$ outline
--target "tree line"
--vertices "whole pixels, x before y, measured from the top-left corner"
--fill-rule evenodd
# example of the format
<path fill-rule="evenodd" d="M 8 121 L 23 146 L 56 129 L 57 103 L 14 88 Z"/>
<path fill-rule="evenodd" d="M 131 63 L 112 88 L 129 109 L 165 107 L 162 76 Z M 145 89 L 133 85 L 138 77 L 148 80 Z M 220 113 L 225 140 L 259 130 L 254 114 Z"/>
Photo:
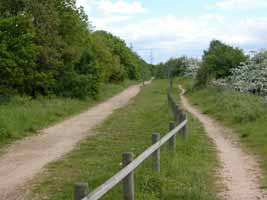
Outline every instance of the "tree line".
<path fill-rule="evenodd" d="M 75 0 L 1 0 L 0 7 L 0 96 L 5 97 L 16 95 L 28 95 L 34 98 L 40 95 L 46 96 L 55 95 L 66 97 L 80 98 L 97 96 L 103 84 L 114 83 L 119 83 L 127 79 L 136 80 L 140 79 L 144 76 L 149 77 L 152 70 L 152 66 L 148 64 L 127 46 L 125 42 L 119 38 L 105 31 L 94 31 L 90 22 L 82 7 L 77 8 Z"/>
<path fill-rule="evenodd" d="M 231 71 L 241 63 L 248 61 L 248 56 L 245 55 L 242 49 L 231 46 L 224 43 L 218 40 L 211 41 L 208 49 L 204 51 L 201 59 L 197 59 L 184 56 L 176 58 L 172 58 L 167 61 L 156 66 L 156 73 L 158 77 L 167 77 L 169 72 L 174 76 L 194 76 L 196 79 L 196 85 L 200 86 L 210 83 L 210 81 L 227 77 L 231 75 Z"/>
<path fill-rule="evenodd" d="M 194 78 L 195 82 L 194 87 L 201 87 L 209 85 L 214 85 L 243 92 L 256 94 L 262 96 L 267 96 L 267 51 L 263 49 L 259 51 L 250 52 L 249 54 L 245 54 L 242 49 L 228 45 L 218 40 L 212 40 L 208 49 L 204 51 L 202 59 L 195 59 L 186 57 L 172 58 L 166 62 L 158 64 L 155 68 L 156 73 L 155 73 L 158 78 L 164 78 L 172 76 L 190 76 Z"/>
<path fill-rule="evenodd" d="M 191 76 L 195 77 L 200 66 L 201 61 L 195 58 L 191 58 L 186 56 L 180 56 L 182 57 L 175 58 L 171 58 L 164 63 L 160 63 L 154 67 L 154 73 L 157 78 L 165 78 L 183 76 Z"/>

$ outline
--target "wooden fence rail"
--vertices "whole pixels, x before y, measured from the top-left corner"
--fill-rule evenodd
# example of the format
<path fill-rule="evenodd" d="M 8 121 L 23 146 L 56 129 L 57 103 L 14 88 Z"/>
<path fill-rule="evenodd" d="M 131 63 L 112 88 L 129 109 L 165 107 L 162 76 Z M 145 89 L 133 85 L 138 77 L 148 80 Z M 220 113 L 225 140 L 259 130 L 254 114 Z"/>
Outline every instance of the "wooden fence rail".
<path fill-rule="evenodd" d="M 178 124 L 186 118 L 186 116 L 182 109 L 179 106 L 176 102 L 173 97 L 169 92 L 168 94 L 168 103 L 171 108 L 176 124 Z"/>
<path fill-rule="evenodd" d="M 119 172 L 109 179 L 103 184 L 90 193 L 89 192 L 88 183 L 77 183 L 74 188 L 74 200 L 97 200 L 104 196 L 104 195 L 120 182 L 123 182 L 123 194 L 124 200 L 134 200 L 134 170 L 149 157 L 152 156 L 153 160 L 152 166 L 155 171 L 160 171 L 160 147 L 169 141 L 170 149 L 175 150 L 176 146 L 176 133 L 181 132 L 184 136 L 187 124 L 187 120 L 185 115 L 175 102 L 173 97 L 169 93 L 168 95 L 169 104 L 174 115 L 175 123 L 171 122 L 169 125 L 170 132 L 160 139 L 160 134 L 156 133 L 152 134 L 152 145 L 141 154 L 135 159 L 133 159 L 133 153 L 130 152 L 124 153 L 122 157 L 123 167 Z"/>

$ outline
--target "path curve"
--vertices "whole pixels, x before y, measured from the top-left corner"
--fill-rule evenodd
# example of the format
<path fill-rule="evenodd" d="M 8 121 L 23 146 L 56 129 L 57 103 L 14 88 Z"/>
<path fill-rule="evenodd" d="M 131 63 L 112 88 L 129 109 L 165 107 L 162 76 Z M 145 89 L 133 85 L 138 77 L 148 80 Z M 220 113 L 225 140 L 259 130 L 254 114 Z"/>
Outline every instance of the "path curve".
<path fill-rule="evenodd" d="M 24 198 L 25 194 L 25 186 L 36 174 L 40 172 L 45 165 L 58 159 L 73 149 L 75 145 L 83 139 L 95 133 L 93 133 L 88 131 L 109 116 L 114 110 L 124 106 L 134 97 L 139 93 L 142 84 L 138 84 L 130 87 L 119 94 L 102 103 L 91 108 L 87 111 L 41 131 L 41 134 L 24 139 L 11 145 L 6 153 L 0 157 L 0 200 L 20 200 Z M 148 85 L 151 81 L 146 82 Z"/>
<path fill-rule="evenodd" d="M 232 138 L 228 137 L 231 135 L 231 130 L 223 126 L 219 123 L 206 115 L 201 113 L 196 107 L 190 105 L 187 99 L 184 95 L 184 89 L 180 86 L 181 91 L 182 89 L 181 97 L 182 103 L 185 109 L 201 121 L 208 135 L 214 142 L 217 148 L 218 152 L 218 156 L 222 164 L 219 174 L 222 178 L 223 183 L 227 188 L 218 195 L 223 199 L 228 200 L 266 200 L 267 198 L 264 194 L 265 192 L 260 189 L 259 181 L 260 171 L 259 167 L 254 157 L 248 154 L 241 149 L 238 145 L 234 143 Z"/>

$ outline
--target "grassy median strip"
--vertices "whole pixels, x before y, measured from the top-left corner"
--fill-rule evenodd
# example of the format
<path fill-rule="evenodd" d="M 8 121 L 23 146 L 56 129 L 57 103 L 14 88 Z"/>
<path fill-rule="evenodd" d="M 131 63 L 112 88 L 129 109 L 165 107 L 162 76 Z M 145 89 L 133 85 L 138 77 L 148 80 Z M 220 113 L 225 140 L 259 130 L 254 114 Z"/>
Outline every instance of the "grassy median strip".
<path fill-rule="evenodd" d="M 233 128 L 235 134 L 237 134 L 241 142 L 259 157 L 260 163 L 264 173 L 267 176 L 266 168 L 267 164 L 267 136 L 266 120 L 267 118 L 267 105 L 266 101 L 261 97 L 250 94 L 246 94 L 231 90 L 228 90 L 216 87 L 209 86 L 205 88 L 199 89 L 194 89 L 188 92 L 187 95 L 191 103 L 199 107 L 202 111 L 204 113 L 212 116 L 229 127 Z M 185 86 L 190 87 L 192 84 L 192 80 L 191 79 L 182 80 L 182 82 Z M 267 187 L 266 177 L 264 183 Z"/>
<path fill-rule="evenodd" d="M 72 152 L 67 155 L 62 159 L 49 165 L 46 170 L 32 186 L 32 190 L 27 199 L 71 200 L 73 195 L 73 183 L 82 181 L 89 182 L 90 191 L 102 184 L 106 180 L 115 174 L 121 167 L 121 158 L 123 152 L 132 152 L 136 155 L 138 155 L 151 145 L 151 137 L 152 133 L 158 132 L 162 135 L 168 132 L 168 124 L 171 120 L 171 116 L 168 109 L 166 93 L 167 89 L 167 81 L 163 80 L 156 80 L 150 86 L 146 86 L 139 95 L 124 108 L 118 110 L 114 113 L 103 123 L 96 128 L 96 135 L 91 137 L 84 141 Z M 171 154 L 165 146 L 161 151 L 161 172 L 157 173 L 152 170 L 150 158 L 144 162 L 135 172 L 135 185 L 136 199 L 151 200 L 157 199 L 166 200 L 176 199 L 193 200 L 213 200 L 217 199 L 214 193 L 215 171 L 217 165 L 215 149 L 205 134 L 202 125 L 195 119 L 189 116 L 188 136 L 185 140 L 177 136 L 177 149 L 175 154 Z M 119 184 L 102 199 L 111 200 L 122 199 L 121 183 Z"/>
<path fill-rule="evenodd" d="M 125 81 L 125 83 L 119 84 L 111 84 L 103 86 L 100 94 L 97 99 L 87 99 L 83 100 L 67 98 L 61 98 L 57 97 L 45 98 L 44 97 L 33 100 L 28 97 L 15 97 L 11 98 L 10 102 L 0 104 L 0 148 L 6 144 L 18 139 L 34 134 L 40 129 L 46 127 L 63 119 L 67 117 L 78 113 L 83 111 L 96 104 L 118 93 L 132 84 L 138 83 L 134 81 Z"/>

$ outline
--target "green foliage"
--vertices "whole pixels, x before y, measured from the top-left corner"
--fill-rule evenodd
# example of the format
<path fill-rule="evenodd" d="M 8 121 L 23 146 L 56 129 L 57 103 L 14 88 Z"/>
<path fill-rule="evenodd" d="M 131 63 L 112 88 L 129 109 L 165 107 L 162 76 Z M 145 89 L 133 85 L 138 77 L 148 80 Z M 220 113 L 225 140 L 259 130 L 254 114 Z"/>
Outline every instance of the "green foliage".
<path fill-rule="evenodd" d="M 188 58 L 183 56 L 183 57 L 168 60 L 165 64 L 167 68 L 168 69 L 169 69 L 173 76 L 178 76 L 183 74 L 187 66 L 186 63 Z"/>
<path fill-rule="evenodd" d="M 200 69 L 198 72 L 197 76 L 198 84 L 202 85 L 208 83 L 211 79 L 216 78 L 214 79 L 223 78 L 230 75 L 231 73 L 231 69 L 238 66 L 241 62 L 245 62 L 247 59 L 242 50 L 225 44 L 217 40 L 213 40 L 210 44 L 209 49 L 205 51 L 204 50 L 204 54 L 202 58 L 202 64 Z"/>
<path fill-rule="evenodd" d="M 5 16 L 13 16 L 17 15 L 22 12 L 25 8 L 26 4 L 26 0 L 2 0 L 0 4 L 0 17 Z"/>
<path fill-rule="evenodd" d="M 37 46 L 32 42 L 35 36 L 35 32 L 33 27 L 28 16 L 15 16 L 6 18 L 0 20 L 0 78 L 0 87 L 2 92 L 14 90 L 21 94 L 28 93 L 26 94 L 31 94 L 38 83 L 42 79 L 44 75 L 38 70 L 38 66 L 36 65 L 37 51 Z M 9 93 L 2 93 L 3 96 Z"/>
<path fill-rule="evenodd" d="M 161 64 L 156 65 L 154 71 L 155 69 L 155 77 L 159 79 L 162 79 L 168 77 L 168 73 L 167 72 L 166 67 L 163 63 L 159 63 Z"/>
<path fill-rule="evenodd" d="M 79 61 L 74 65 L 65 65 L 62 69 L 59 79 L 59 85 L 57 93 L 58 93 L 62 96 L 67 97 L 77 97 L 84 98 L 87 96 L 95 97 L 99 92 L 101 81 L 102 70 L 101 69 L 96 61 L 94 53 L 89 49 L 88 49 L 83 52 L 81 57 Z"/>
<path fill-rule="evenodd" d="M 166 94 L 168 83 L 166 80 L 157 80 L 149 86 L 145 87 L 132 103 L 123 108 L 116 111 L 104 123 L 97 127 L 95 135 L 82 142 L 75 150 L 67 155 L 62 159 L 48 165 L 47 172 L 32 186 L 34 187 L 28 199 L 34 199 L 69 200 L 73 198 L 73 184 L 82 181 L 88 182 L 90 187 L 90 191 L 97 187 L 121 169 L 121 156 L 123 152 L 132 151 L 136 157 L 148 147 L 151 145 L 151 133 L 158 132 L 162 134 L 168 133 L 168 124 L 172 118 L 168 110 L 168 106 L 166 100 Z M 214 184 L 215 177 L 216 157 L 216 152 L 211 143 L 208 139 L 199 121 L 189 116 L 188 136 L 185 140 L 177 135 L 177 148 L 175 154 L 170 154 L 166 145 L 161 150 L 161 172 L 157 173 L 152 170 L 152 166 L 151 159 L 147 159 L 135 172 L 135 191 L 136 199 L 143 200 L 216 200 Z M 110 191 L 103 199 L 114 200 L 122 199 L 122 185 L 118 184 L 115 188 Z M 175 92 L 179 89 L 175 87 Z"/>
<path fill-rule="evenodd" d="M 108 55 L 108 53 L 102 51 L 107 57 L 100 58 L 102 64 L 109 66 L 109 63 L 115 63 L 116 65 L 109 69 L 105 75 L 106 80 L 113 82 L 119 81 L 128 78 L 131 80 L 136 80 L 142 78 L 143 74 L 150 76 L 151 72 L 150 66 L 128 47 L 126 45 L 124 41 L 117 37 L 107 32 L 103 31 L 97 31 L 92 34 L 101 47 L 101 42 L 104 42 L 107 46 L 112 55 Z"/>
<path fill-rule="evenodd" d="M 199 61 L 197 59 L 185 57 L 186 56 L 181 56 L 183 57 L 175 58 L 176 59 L 172 58 L 170 59 L 165 63 L 161 63 L 157 65 L 155 70 L 155 74 L 157 78 L 165 78 L 171 76 L 175 77 L 177 76 L 188 75 L 192 76 L 194 72 L 193 71 L 197 70 Z M 195 70 L 193 69 L 196 68 Z"/>
<path fill-rule="evenodd" d="M 92 34 L 93 38 L 92 36 L 93 43 L 92 41 L 93 48 L 100 66 L 103 68 L 103 79 L 105 83 L 112 82 L 120 82 L 124 80 L 126 76 L 125 70 L 124 69 L 122 65 L 121 67 L 119 56 L 113 53 L 111 48 L 108 44 L 106 39 L 98 32 L 95 32 Z"/>
<path fill-rule="evenodd" d="M 110 34 L 103 31 L 97 31 L 93 33 L 88 17 L 84 12 L 83 8 L 77 8 L 75 0 L 2 0 L 0 6 L 1 15 L 0 22 L 0 90 L 0 99 L 4 99 L 14 93 L 31 96 L 35 98 L 39 95 L 47 96 L 52 95 L 83 98 L 88 96 L 93 97 L 97 96 L 101 83 L 121 82 L 127 79 L 136 80 L 141 79 L 142 67 L 148 71 L 149 66 L 129 48 L 126 45 L 124 41 Z"/>
<path fill-rule="evenodd" d="M 174 59 L 174 58 L 169 59 L 166 63 L 161 63 L 156 66 L 155 73 L 157 78 L 165 78 L 171 75 L 172 74 L 174 76 L 178 76 L 182 74 L 185 68 L 185 62 L 184 62 L 186 58 L 184 57 Z"/>

